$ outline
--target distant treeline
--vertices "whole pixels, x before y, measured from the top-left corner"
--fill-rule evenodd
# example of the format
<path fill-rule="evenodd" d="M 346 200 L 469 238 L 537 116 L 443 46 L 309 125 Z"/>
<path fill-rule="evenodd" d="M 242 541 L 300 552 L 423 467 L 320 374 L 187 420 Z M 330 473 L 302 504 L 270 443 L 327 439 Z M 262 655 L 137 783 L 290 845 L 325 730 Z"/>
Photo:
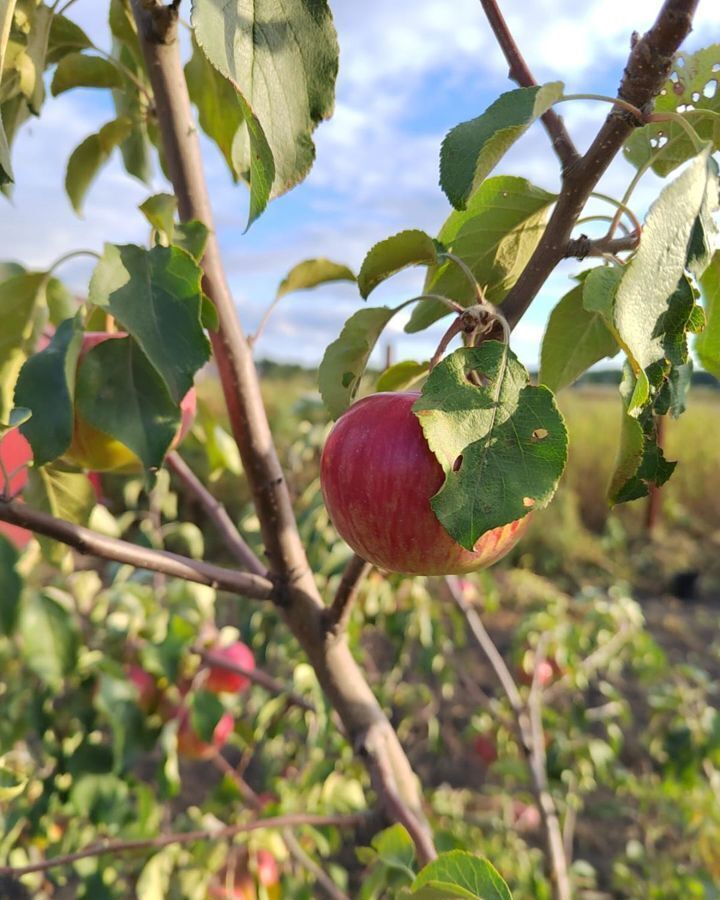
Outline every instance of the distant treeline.
<path fill-rule="evenodd" d="M 263 359 L 256 364 L 262 377 L 280 379 L 291 379 L 295 377 L 316 377 L 317 369 L 308 368 L 298 364 L 286 363 L 279 363 L 271 360 Z M 603 370 L 587 372 L 575 383 L 574 387 L 579 388 L 589 386 L 616 386 L 620 383 L 621 371 L 616 369 Z M 716 389 L 720 389 L 720 381 L 707 372 L 701 371 L 694 371 L 692 377 L 692 385 Z M 537 372 L 530 372 L 532 380 L 536 382 Z"/>

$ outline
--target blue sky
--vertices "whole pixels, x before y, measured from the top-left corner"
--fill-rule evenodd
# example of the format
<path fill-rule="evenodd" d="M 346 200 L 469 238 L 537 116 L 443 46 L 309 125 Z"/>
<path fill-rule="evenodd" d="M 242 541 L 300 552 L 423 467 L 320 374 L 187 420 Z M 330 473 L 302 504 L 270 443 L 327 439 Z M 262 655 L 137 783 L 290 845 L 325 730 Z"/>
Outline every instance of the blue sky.
<path fill-rule="evenodd" d="M 377 241 L 404 228 L 418 227 L 436 234 L 450 209 L 437 184 L 439 144 L 449 127 L 478 114 L 510 86 L 506 66 L 476 0 L 457 0 L 452 5 L 436 0 L 338 0 L 332 3 L 341 50 L 335 117 L 316 131 L 317 162 L 306 182 L 275 202 L 244 236 L 248 190 L 234 185 L 218 152 L 205 141 L 205 160 L 218 233 L 230 281 L 245 329 L 252 332 L 288 268 L 307 257 L 324 256 L 357 268 L 368 249 Z M 46 102 L 41 118 L 26 124 L 13 149 L 16 183 L 13 204 L 5 206 L 0 217 L 1 257 L 44 269 L 63 253 L 80 248 L 100 249 L 103 242 L 146 242 L 148 226 L 136 207 L 151 193 L 169 188 L 158 171 L 151 190 L 125 175 L 118 158 L 113 158 L 88 193 L 83 219 L 75 216 L 63 190 L 64 169 L 70 153 L 83 138 L 114 116 L 108 96 L 93 90 L 77 90 Z M 506 0 L 501 5 L 538 81 L 564 79 L 567 91 L 615 94 L 633 30 L 643 31 L 653 22 L 660 0 L 588 0 L 582 6 L 568 0 Z M 316 364 L 346 318 L 363 303 L 353 285 L 334 285 L 286 297 L 257 346 L 257 355 Z M 568 261 L 553 276 L 514 333 L 513 347 L 527 365 L 535 365 L 548 312 L 569 287 L 568 279 L 580 264 Z M 533 126 L 495 171 L 521 175 L 550 190 L 558 188 L 557 165 L 541 126 Z M 608 109 L 600 103 L 564 103 L 560 110 L 580 148 L 587 146 Z M 702 0 L 687 50 L 720 41 L 720 2 Z M 109 47 L 103 1 L 77 0 L 70 13 L 101 47 Z M 437 342 L 439 329 L 414 337 L 403 335 L 400 316 L 390 335 L 397 358 L 426 358 Z M 393 304 L 418 292 L 424 273 L 416 269 L 399 275 L 374 293 L 371 302 Z M 604 178 L 601 189 L 620 197 L 632 173 L 619 159 Z M 59 273 L 80 294 L 85 290 L 91 265 L 83 261 L 66 265 Z M 659 182 L 651 176 L 636 192 L 632 205 L 642 214 L 657 192 Z M 189 1 L 183 0 L 181 14 L 189 18 Z"/>

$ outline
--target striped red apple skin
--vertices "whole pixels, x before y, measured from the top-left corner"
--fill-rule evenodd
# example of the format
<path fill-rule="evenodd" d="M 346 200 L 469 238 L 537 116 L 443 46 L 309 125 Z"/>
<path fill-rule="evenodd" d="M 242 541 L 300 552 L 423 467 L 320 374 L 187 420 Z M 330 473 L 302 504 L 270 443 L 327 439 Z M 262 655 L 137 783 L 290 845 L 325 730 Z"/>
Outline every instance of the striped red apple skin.
<path fill-rule="evenodd" d="M 468 551 L 453 540 L 441 525 L 430 505 L 430 499 L 440 488 L 445 478 L 442 468 L 430 450 L 412 407 L 419 396 L 418 392 L 374 394 L 357 402 L 342 415 L 333 428 L 324 447 L 321 463 L 321 487 L 328 511 L 337 531 L 356 553 L 378 567 L 403 574 L 422 575 L 463 574 L 490 566 L 508 553 L 526 531 L 528 521 L 526 517 L 491 530 L 480 536 L 473 551 Z"/>

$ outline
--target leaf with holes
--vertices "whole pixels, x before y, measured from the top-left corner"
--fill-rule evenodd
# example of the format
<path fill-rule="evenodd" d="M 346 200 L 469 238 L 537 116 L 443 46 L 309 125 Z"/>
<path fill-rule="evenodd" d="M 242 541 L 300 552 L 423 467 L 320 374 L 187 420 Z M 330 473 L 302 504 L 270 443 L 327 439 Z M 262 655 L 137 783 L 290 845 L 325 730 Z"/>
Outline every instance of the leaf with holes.
<path fill-rule="evenodd" d="M 384 280 L 407 267 L 417 265 L 436 265 L 438 261 L 438 247 L 435 241 L 421 230 L 406 230 L 390 237 L 374 245 L 366 255 L 358 275 L 358 284 L 361 295 L 364 299 Z"/>
<path fill-rule="evenodd" d="M 107 244 L 90 280 L 89 297 L 91 302 L 108 310 L 136 340 L 151 363 L 162 377 L 174 402 L 179 403 L 193 384 L 193 377 L 209 358 L 210 347 L 201 322 L 202 293 L 200 288 L 201 270 L 189 254 L 178 248 L 156 246 L 150 250 L 134 245 L 119 246 Z"/>
<path fill-rule="evenodd" d="M 709 236 L 714 233 L 713 214 L 718 207 L 718 183 L 715 165 L 706 150 L 699 154 L 681 175 L 663 190 L 649 212 L 637 252 L 626 267 L 615 297 L 614 310 L 614 325 L 627 352 L 637 379 L 634 394 L 629 403 L 628 413 L 635 416 L 650 400 L 650 383 L 646 369 L 654 365 L 662 365 L 666 357 L 665 329 L 662 324 L 687 266 L 698 277 L 710 261 Z"/>
<path fill-rule="evenodd" d="M 498 176 L 487 180 L 472 197 L 465 212 L 452 211 L 438 235 L 438 242 L 460 257 L 470 268 L 476 281 L 484 288 L 486 299 L 498 305 L 516 282 L 535 249 L 544 231 L 548 208 L 556 199 L 555 195 L 533 185 L 525 179 L 513 176 Z M 465 306 L 477 302 L 474 288 L 454 262 L 449 261 L 429 269 L 423 291 L 449 297 Z M 416 307 L 405 330 L 411 334 L 422 330 L 449 313 L 448 307 L 438 301 L 427 300 Z"/>
<path fill-rule="evenodd" d="M 702 275 L 700 282 L 705 313 L 706 323 L 705 329 L 699 334 L 695 342 L 695 350 L 702 365 L 705 369 L 716 377 L 720 379 L 720 251 L 716 251 L 710 264 Z"/>
<path fill-rule="evenodd" d="M 567 432 L 552 393 L 544 386 L 530 386 L 527 372 L 510 349 L 496 341 L 487 341 L 477 348 L 457 350 L 433 370 L 413 408 L 429 445 L 445 472 L 445 482 L 430 502 L 441 523 L 455 541 L 471 551 L 484 532 L 524 517 L 530 510 L 544 508 L 553 496 L 567 459 Z"/>
<path fill-rule="evenodd" d="M 615 356 L 619 349 L 615 338 L 607 326 L 605 317 L 601 313 L 588 311 L 584 305 L 585 283 L 580 283 L 561 299 L 550 315 L 542 344 L 539 381 L 555 392 L 571 384 L 594 364 L 602 359 Z"/>
<path fill-rule="evenodd" d="M 481 116 L 460 124 L 451 130 L 443 141 L 440 159 L 440 184 L 452 205 L 458 209 L 464 209 L 469 199 L 502 157 L 535 120 L 545 113 L 563 94 L 563 83 L 553 82 L 542 86 L 522 87 L 502 94 Z"/>

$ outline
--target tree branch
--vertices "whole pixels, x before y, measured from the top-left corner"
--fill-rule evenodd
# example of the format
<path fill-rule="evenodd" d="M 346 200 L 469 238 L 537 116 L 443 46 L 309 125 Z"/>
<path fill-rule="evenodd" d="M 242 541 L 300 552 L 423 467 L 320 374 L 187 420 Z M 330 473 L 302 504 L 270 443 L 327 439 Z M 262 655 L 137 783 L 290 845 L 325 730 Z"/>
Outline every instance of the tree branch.
<path fill-rule="evenodd" d="M 241 675 L 272 693 L 286 698 L 292 704 L 311 712 L 316 712 L 314 705 L 294 691 L 266 673 L 256 669 L 250 669 L 232 662 L 217 654 L 202 647 L 194 646 L 191 651 L 198 655 L 208 665 Z"/>
<path fill-rule="evenodd" d="M 400 796 L 421 822 L 430 841 L 417 781 L 396 735 L 352 655 L 346 641 L 328 641 L 325 623 L 325 609 L 306 558 L 293 514 L 289 493 L 274 447 L 251 350 L 240 325 L 224 271 L 214 227 L 197 130 L 192 112 L 177 42 L 177 12 L 170 23 L 155 18 L 139 0 L 131 0 L 141 46 L 153 91 L 167 170 L 175 192 L 181 220 L 200 219 L 210 230 L 204 261 L 204 289 L 218 312 L 219 330 L 210 334 L 231 425 L 258 515 L 269 564 L 276 587 L 275 596 L 284 613 L 287 624 L 306 653 L 325 692 L 337 712 L 354 746 L 372 726 L 382 738 L 385 758 L 392 769 Z"/>
<path fill-rule="evenodd" d="M 137 545 L 130 542 L 106 536 L 85 527 L 58 519 L 46 513 L 32 509 L 25 504 L 0 498 L 0 520 L 15 524 L 59 541 L 82 553 L 197 583 L 203 584 L 254 599 L 272 599 L 274 586 L 270 579 L 249 573 L 243 573 L 166 551 L 159 551 Z"/>
<path fill-rule="evenodd" d="M 637 231 L 619 238 L 612 238 L 604 237 L 596 239 L 592 239 L 584 235 L 571 239 L 568 243 L 564 255 L 565 259 L 573 257 L 580 260 L 590 257 L 601 257 L 607 255 L 615 255 L 620 252 L 630 251 L 637 248 L 640 238 Z"/>
<path fill-rule="evenodd" d="M 565 171 L 560 196 L 546 228 L 531 258 L 520 277 L 503 302 L 502 311 L 511 327 L 516 326 L 559 261 L 565 256 L 574 225 L 595 186 L 636 126 L 636 118 L 616 106 L 609 114 L 594 141 L 579 162 Z M 649 31 L 633 45 L 617 96 L 644 111 L 659 93 L 669 75 L 674 54 L 691 29 L 692 21 L 699 0 L 665 0 L 655 23 Z"/>
<path fill-rule="evenodd" d="M 531 87 L 537 84 L 519 48 L 516 43 L 498 6 L 496 0 L 480 0 L 484 12 L 509 65 L 509 77 L 522 87 Z M 561 163 L 563 174 L 578 163 L 580 156 L 561 118 L 554 110 L 550 109 L 541 118 L 551 140 L 553 148 Z"/>
<path fill-rule="evenodd" d="M 242 537 L 223 504 L 214 497 L 177 452 L 172 452 L 165 460 L 168 467 L 187 491 L 199 504 L 209 519 L 213 522 L 228 550 L 237 561 L 251 572 L 266 577 L 269 572 Z"/>
<path fill-rule="evenodd" d="M 339 634 L 346 630 L 348 621 L 352 610 L 352 605 L 357 594 L 362 581 L 372 568 L 372 564 L 368 563 L 357 554 L 352 555 L 343 573 L 331 606 L 327 608 L 326 615 L 327 629 L 334 634 Z"/>
<path fill-rule="evenodd" d="M 206 829 L 168 834 L 146 839 L 108 841 L 91 845 L 81 850 L 35 863 L 17 867 L 7 866 L 0 866 L 0 876 L 10 876 L 17 877 L 70 864 L 83 859 L 109 854 L 115 854 L 139 850 L 158 849 L 174 844 L 185 844 L 201 841 L 218 841 L 231 838 L 237 835 L 269 828 L 293 828 L 302 826 L 352 828 L 363 824 L 366 818 L 365 813 L 360 814 L 332 815 L 291 814 L 284 816 L 260 818 L 247 823 L 213 829 Z"/>
<path fill-rule="evenodd" d="M 548 785 L 541 711 L 541 691 L 537 676 L 537 657 L 535 673 L 527 704 L 523 699 L 509 669 L 473 606 L 467 602 L 455 576 L 446 576 L 445 582 L 451 597 L 464 616 L 472 634 L 494 672 L 510 704 L 514 715 L 517 735 L 528 766 L 533 791 L 539 808 L 544 830 L 551 881 L 555 900 L 571 900 L 571 892 L 567 858 L 557 808 Z"/>

